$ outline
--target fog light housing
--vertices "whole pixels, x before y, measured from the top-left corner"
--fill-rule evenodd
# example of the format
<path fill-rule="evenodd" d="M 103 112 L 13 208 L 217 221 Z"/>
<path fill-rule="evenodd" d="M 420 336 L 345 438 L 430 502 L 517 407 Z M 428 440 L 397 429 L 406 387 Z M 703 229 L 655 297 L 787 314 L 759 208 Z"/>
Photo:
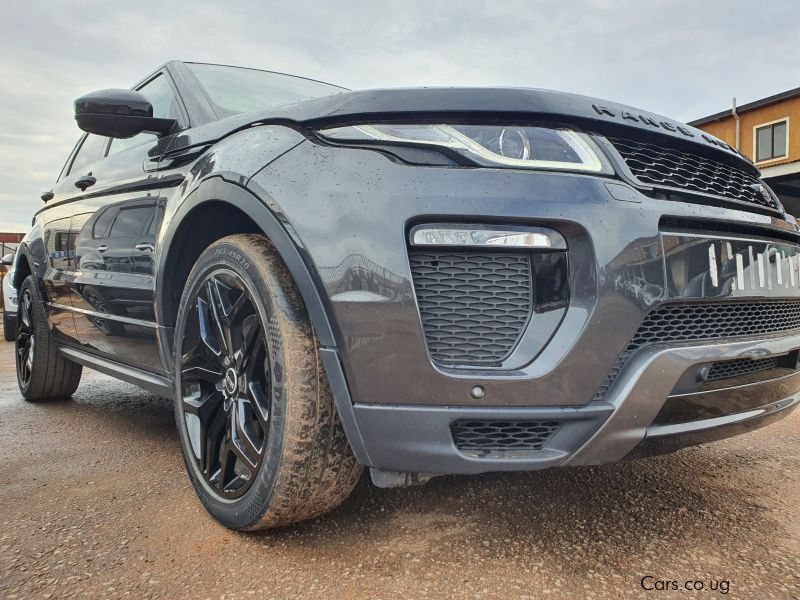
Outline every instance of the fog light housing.
<path fill-rule="evenodd" d="M 537 227 L 495 226 L 442 224 L 426 224 L 413 227 L 410 233 L 410 245 L 415 246 L 433 246 L 507 249 L 511 248 L 543 250 L 566 250 L 567 246 L 564 237 L 558 232 L 549 228 Z"/>

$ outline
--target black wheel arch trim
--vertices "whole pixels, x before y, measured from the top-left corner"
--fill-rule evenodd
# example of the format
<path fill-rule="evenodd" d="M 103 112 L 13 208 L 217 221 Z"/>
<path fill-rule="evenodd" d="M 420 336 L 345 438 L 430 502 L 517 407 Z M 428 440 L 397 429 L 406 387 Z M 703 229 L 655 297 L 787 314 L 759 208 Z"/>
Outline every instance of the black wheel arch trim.
<path fill-rule="evenodd" d="M 25 260 L 30 271 L 32 273 L 37 275 L 37 280 L 39 279 L 38 264 L 33 258 L 26 243 L 21 243 L 16 251 L 19 255 L 16 260 L 18 266 L 21 260 Z M 12 284 L 15 289 L 19 289 L 27 274 L 24 269 L 16 268 L 13 275 Z"/>
<path fill-rule="evenodd" d="M 339 358 L 333 327 L 311 270 L 302 255 L 302 246 L 299 240 L 294 240 L 279 219 L 262 200 L 245 188 L 214 175 L 207 178 L 188 194 L 170 220 L 161 243 L 162 248 L 157 271 L 156 294 L 156 318 L 161 330 L 165 335 L 160 336 L 162 356 L 167 360 L 168 373 L 172 372 L 174 325 L 166 318 L 164 285 L 165 269 L 170 252 L 180 250 L 172 247 L 172 241 L 184 218 L 194 209 L 207 202 L 225 202 L 240 210 L 253 220 L 272 244 L 288 268 L 302 297 L 320 345 L 320 352 L 341 421 L 351 447 L 360 464 L 368 464 L 369 458 L 357 424 L 347 381 Z"/>
<path fill-rule="evenodd" d="M 43 278 L 46 270 L 46 262 L 35 259 L 35 248 L 31 248 L 28 243 L 23 241 L 18 247 L 17 252 L 20 256 L 18 256 L 12 284 L 15 289 L 19 290 L 28 275 L 33 275 L 34 279 L 40 299 L 44 302 L 49 301 L 49 296 L 45 287 Z M 43 246 L 40 240 L 34 239 L 32 241 L 34 246 L 38 246 L 43 252 Z M 27 265 L 27 270 L 19 267 L 20 263 L 24 260 Z"/>
<path fill-rule="evenodd" d="M 303 299 L 313 327 L 322 346 L 335 348 L 336 344 L 331 323 L 311 271 L 302 257 L 297 241 L 292 238 L 283 225 L 265 203 L 248 190 L 219 176 L 212 176 L 200 183 L 182 202 L 176 213 L 171 217 L 161 243 L 162 249 L 157 270 L 156 293 L 156 319 L 159 325 L 171 329 L 173 325 L 165 313 L 165 287 L 166 265 L 171 252 L 180 250 L 172 248 L 173 239 L 183 220 L 190 212 L 206 202 L 224 202 L 238 209 L 252 219 L 273 245 L 291 273 Z"/>

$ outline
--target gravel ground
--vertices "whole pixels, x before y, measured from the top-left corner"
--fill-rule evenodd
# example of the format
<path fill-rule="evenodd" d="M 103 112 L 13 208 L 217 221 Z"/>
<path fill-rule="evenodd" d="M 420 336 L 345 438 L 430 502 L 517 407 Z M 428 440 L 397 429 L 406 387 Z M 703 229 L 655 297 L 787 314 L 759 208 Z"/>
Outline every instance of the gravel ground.
<path fill-rule="evenodd" d="M 566 469 L 527 474 L 437 478 L 424 487 L 381 491 L 363 480 L 350 500 L 330 516 L 285 529 L 254 534 L 236 534 L 216 524 L 205 512 L 192 491 L 179 454 L 170 402 L 87 370 L 73 399 L 40 405 L 23 402 L 15 385 L 12 344 L 2 343 L 0 353 L 0 597 L 13 598 L 292 598 L 501 597 L 558 598 L 800 598 L 800 411 L 766 430 L 668 456 L 603 467 Z M 658 580 L 703 582 L 705 591 L 644 591 L 640 582 L 647 575 L 650 587 Z"/>

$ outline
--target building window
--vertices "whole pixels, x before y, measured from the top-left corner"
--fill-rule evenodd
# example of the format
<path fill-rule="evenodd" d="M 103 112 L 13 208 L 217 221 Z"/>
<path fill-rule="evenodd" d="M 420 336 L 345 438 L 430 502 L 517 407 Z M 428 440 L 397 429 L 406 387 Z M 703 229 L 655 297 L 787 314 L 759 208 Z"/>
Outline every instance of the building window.
<path fill-rule="evenodd" d="M 756 162 L 766 161 L 781 158 L 787 157 L 787 142 L 788 120 L 783 120 L 755 127 Z"/>

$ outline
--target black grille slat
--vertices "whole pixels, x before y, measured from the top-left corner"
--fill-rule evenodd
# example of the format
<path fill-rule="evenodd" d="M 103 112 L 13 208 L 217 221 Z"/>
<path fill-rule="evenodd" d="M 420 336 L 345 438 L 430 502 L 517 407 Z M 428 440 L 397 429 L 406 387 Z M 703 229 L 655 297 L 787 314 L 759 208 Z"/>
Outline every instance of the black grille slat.
<path fill-rule="evenodd" d="M 749 375 L 768 371 L 776 369 L 780 367 L 780 357 L 770 357 L 762 359 L 751 359 L 747 358 L 715 363 L 710 367 L 708 376 L 705 380 L 706 383 Z"/>
<path fill-rule="evenodd" d="M 725 302 L 696 304 L 663 305 L 648 313 L 638 330 L 612 367 L 603 384 L 595 394 L 594 400 L 603 400 L 614 381 L 632 355 L 642 347 L 655 343 L 699 341 L 786 332 L 800 329 L 800 301 L 774 301 L 770 302 Z"/>
<path fill-rule="evenodd" d="M 560 422 L 554 421 L 503 421 L 462 420 L 451 423 L 451 433 L 455 444 L 458 449 L 464 451 L 497 451 L 542 450 L 550 439 L 560 429 Z"/>
<path fill-rule="evenodd" d="M 737 167 L 701 155 L 672 148 L 620 137 L 608 137 L 609 140 L 622 157 L 634 176 L 644 184 L 685 190 L 712 195 L 773 210 L 781 209 L 773 197 L 766 198 L 751 186 L 762 183 L 757 176 Z"/>
<path fill-rule="evenodd" d="M 410 262 L 414 286 L 429 351 L 433 360 L 442 365 L 498 366 L 514 349 L 530 317 L 532 310 L 532 281 L 530 256 L 522 254 L 431 252 L 410 254 Z"/>

